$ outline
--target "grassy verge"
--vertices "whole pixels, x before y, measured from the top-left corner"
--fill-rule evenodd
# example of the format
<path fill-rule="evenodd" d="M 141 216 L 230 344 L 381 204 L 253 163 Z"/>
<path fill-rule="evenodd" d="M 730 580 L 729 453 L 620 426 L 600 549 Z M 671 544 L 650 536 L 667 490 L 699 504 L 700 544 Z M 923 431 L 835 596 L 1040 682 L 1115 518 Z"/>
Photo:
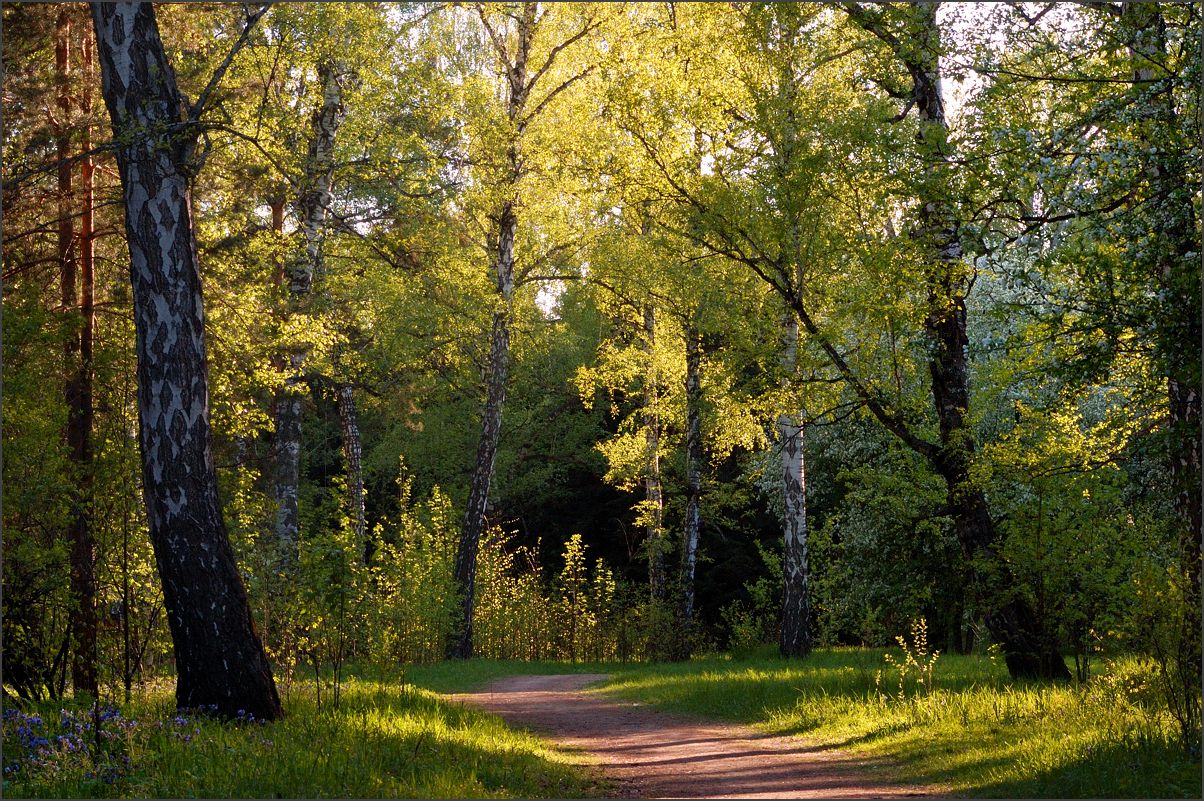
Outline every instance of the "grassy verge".
<path fill-rule="evenodd" d="M 1011 683 L 1002 666 L 984 657 L 941 656 L 934 665 L 930 681 L 920 685 L 913 671 L 899 690 L 898 673 L 886 661 L 883 649 L 819 650 L 803 661 L 785 661 L 767 652 L 742 662 L 716 657 L 675 664 L 641 666 L 616 671 L 604 690 L 617 696 L 684 713 L 751 724 L 776 733 L 805 735 L 813 741 L 874 756 L 900 781 L 929 785 L 953 794 L 992 797 L 1201 797 L 1200 757 L 1188 758 L 1175 740 L 1173 723 L 1159 710 L 1148 685 L 1149 673 L 1133 659 L 1119 659 L 1102 667 L 1100 677 L 1083 686 Z"/>
<path fill-rule="evenodd" d="M 579 797 L 599 794 L 593 781 L 534 738 L 508 729 L 496 717 L 443 703 L 434 693 L 388 680 L 357 678 L 347 682 L 340 708 L 316 708 L 312 697 L 294 687 L 287 719 L 274 723 L 239 721 L 223 723 L 195 715 L 176 715 L 168 686 L 149 691 L 127 708 L 106 711 L 97 738 L 92 714 L 48 705 L 32 710 L 6 710 L 4 725 L 4 797 L 397 797 L 426 798 Z"/>

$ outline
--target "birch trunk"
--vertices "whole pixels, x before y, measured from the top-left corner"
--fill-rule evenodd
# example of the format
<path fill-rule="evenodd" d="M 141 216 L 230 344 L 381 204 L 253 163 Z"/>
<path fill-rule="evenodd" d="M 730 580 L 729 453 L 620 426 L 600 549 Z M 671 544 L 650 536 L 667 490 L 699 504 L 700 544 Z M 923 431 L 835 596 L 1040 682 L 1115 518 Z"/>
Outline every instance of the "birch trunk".
<path fill-rule="evenodd" d="M 265 720 L 280 717 L 281 709 L 269 664 L 256 631 L 221 512 L 212 454 L 202 294 L 190 204 L 191 132 L 180 129 L 181 99 L 161 42 L 152 3 L 93 3 L 92 12 L 101 66 L 103 93 L 111 117 L 124 202 L 136 331 L 140 448 L 147 515 L 174 647 L 177 673 L 176 699 L 179 707 L 215 706 L 219 713 L 233 718 L 241 709 Z"/>
<path fill-rule="evenodd" d="M 537 3 L 524 3 L 520 14 L 515 17 L 516 41 L 511 55 L 503 45 L 496 31 L 488 25 L 483 5 L 476 6 L 503 64 L 505 86 L 508 94 L 507 115 L 515 130 L 506 153 L 508 164 L 508 194 L 498 209 L 495 219 L 493 271 L 497 296 L 492 326 L 490 352 L 487 370 L 486 400 L 481 419 L 481 430 L 468 499 L 454 566 L 454 576 L 461 602 L 458 626 L 446 643 L 445 654 L 448 658 L 470 658 L 473 653 L 473 618 L 475 602 L 475 573 L 480 540 L 485 527 L 489 493 L 500 435 L 510 360 L 510 330 L 515 282 L 514 250 L 518 224 L 517 211 L 517 185 L 522 172 L 520 149 L 520 138 L 526 125 L 525 110 L 532 83 L 528 81 L 528 62 L 535 34 Z"/>
<path fill-rule="evenodd" d="M 803 657 L 811 650 L 809 592 L 808 535 L 806 511 L 806 481 L 804 451 L 804 424 L 797 415 L 783 414 L 778 423 L 784 494 L 783 608 L 779 650 L 783 656 Z M 788 373 L 794 373 L 797 364 L 798 320 L 793 314 L 786 319 L 782 364 Z"/>
<path fill-rule="evenodd" d="M 692 322 L 686 326 L 686 367 L 685 388 L 686 410 L 686 486 L 687 494 L 683 536 L 680 585 L 680 605 L 679 614 L 683 628 L 682 635 L 694 622 L 694 579 L 700 528 L 701 475 L 704 458 L 701 431 L 701 359 L 702 353 L 700 332 Z M 683 658 L 689 654 L 677 654 Z"/>
<path fill-rule="evenodd" d="M 338 408 L 342 439 L 342 448 L 347 467 L 348 508 L 352 524 L 357 557 L 363 562 L 367 561 L 367 548 L 365 528 L 365 505 L 362 466 L 362 447 L 353 389 L 352 384 L 345 383 L 338 386 Z"/>
<path fill-rule="evenodd" d="M 647 366 L 643 395 L 643 419 L 647 454 L 645 468 L 646 544 L 649 566 L 650 595 L 653 601 L 661 602 L 666 599 L 665 533 L 663 521 L 664 509 L 659 459 L 659 444 L 660 426 L 658 408 L 659 399 L 658 372 L 655 360 L 656 316 L 655 307 L 650 303 L 644 307 L 643 320 Z"/>
<path fill-rule="evenodd" d="M 451 658 L 471 658 L 473 651 L 473 622 L 476 564 L 480 539 L 485 526 L 489 492 L 500 435 L 510 360 L 510 320 L 514 281 L 514 240 L 517 228 L 517 220 L 512 203 L 507 203 L 500 217 L 498 243 L 495 267 L 500 307 L 494 312 L 489 357 L 486 401 L 481 420 L 481 432 L 465 515 L 454 567 L 454 576 L 461 594 L 460 628 L 449 642 L 446 655 Z"/>
<path fill-rule="evenodd" d="M 92 170 L 90 160 L 85 161 L 81 173 L 81 230 L 77 241 L 72 220 L 76 207 L 70 162 L 74 104 L 71 92 L 73 84 L 80 87 L 80 111 L 90 112 L 89 84 L 73 81 L 71 74 L 72 24 L 70 9 L 61 7 L 57 16 L 55 36 L 58 176 L 58 247 L 63 311 L 70 319 L 78 310 L 81 319 L 72 322 L 64 345 L 65 395 L 67 414 L 65 437 L 74 471 L 73 511 L 69 531 L 70 558 L 72 661 L 72 687 L 77 697 L 96 697 L 98 692 L 97 671 L 97 635 L 95 561 L 95 548 L 90 519 L 92 456 L 91 431 L 93 414 L 91 376 L 91 360 L 93 323 L 92 232 Z M 85 43 L 85 70 L 90 47 Z M 85 133 L 83 148 L 87 151 L 89 137 Z"/>
<path fill-rule="evenodd" d="M 913 71 L 914 97 L 919 116 L 917 140 L 930 168 L 920 194 L 920 225 L 930 253 L 927 274 L 928 309 L 924 327 L 931 344 L 929 366 L 932 393 L 939 424 L 940 446 L 934 457 L 934 467 L 946 482 L 948 503 L 961 549 L 972 565 L 985 560 L 994 567 L 990 571 L 974 570 L 981 596 L 986 606 L 985 624 L 1001 646 L 1012 677 L 1071 678 L 1068 669 L 1035 609 L 1012 591 L 1015 580 L 1008 565 L 998 555 L 999 535 L 983 491 L 971 480 L 970 469 L 976 457 L 976 441 L 967 421 L 970 401 L 966 299 L 970 286 L 970 274 L 960 239 L 960 224 L 951 198 L 947 194 L 950 151 L 939 69 L 940 33 L 937 23 L 937 4 L 917 6 L 917 62 Z"/>
<path fill-rule="evenodd" d="M 311 137 L 296 209 L 302 242 L 285 261 L 282 278 L 287 281 L 289 296 L 286 317 L 303 313 L 316 275 L 320 274 L 322 266 L 324 231 L 333 178 L 335 138 L 344 116 L 342 97 L 345 68 L 339 64 L 324 61 L 317 69 L 323 92 L 321 104 L 313 116 Z M 303 371 L 310 344 L 303 342 L 290 343 L 287 359 L 289 374 L 276 399 L 275 410 L 276 458 L 275 497 L 277 504 L 276 530 L 283 564 L 292 565 L 296 562 L 299 531 L 298 495 L 302 441 L 302 418 L 305 383 Z"/>

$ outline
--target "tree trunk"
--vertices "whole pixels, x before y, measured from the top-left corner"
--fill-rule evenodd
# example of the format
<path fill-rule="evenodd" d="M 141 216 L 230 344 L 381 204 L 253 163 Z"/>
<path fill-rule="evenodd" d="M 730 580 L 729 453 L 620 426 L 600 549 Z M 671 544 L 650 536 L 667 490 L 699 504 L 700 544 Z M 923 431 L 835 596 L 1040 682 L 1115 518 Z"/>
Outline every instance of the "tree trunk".
<path fill-rule="evenodd" d="M 345 115 L 342 99 L 343 83 L 348 70 L 341 64 L 324 60 L 317 69 L 323 92 L 321 104 L 312 118 L 312 133 L 296 208 L 301 241 L 285 261 L 282 277 L 287 281 L 289 297 L 286 317 L 304 313 L 315 277 L 321 273 L 326 222 L 333 178 L 335 137 Z M 311 344 L 302 341 L 289 343 L 287 361 L 289 374 L 277 397 L 275 406 L 277 533 L 283 564 L 292 565 L 296 561 L 299 532 L 298 492 L 299 488 L 304 383 L 303 366 Z"/>
<path fill-rule="evenodd" d="M 189 180 L 194 133 L 180 129 L 181 99 L 159 35 L 152 3 L 92 3 L 105 100 L 111 117 L 124 199 L 136 330 L 140 444 L 147 515 L 173 641 L 178 678 L 176 694 L 178 707 L 213 706 L 222 715 L 235 716 L 241 709 L 263 719 L 275 719 L 282 714 L 269 663 L 257 635 L 220 508 L 212 454 L 202 294 L 192 219 Z"/>
<path fill-rule="evenodd" d="M 693 322 L 686 326 L 686 367 L 685 388 L 686 410 L 686 488 L 687 492 L 681 563 L 679 616 L 682 628 L 678 636 L 686 634 L 694 619 L 694 582 L 700 527 L 701 476 L 704 457 L 701 432 L 701 336 Z M 683 658 L 689 654 L 678 653 Z"/>
<path fill-rule="evenodd" d="M 461 612 L 458 630 L 449 641 L 446 654 L 450 658 L 471 658 L 473 651 L 473 620 L 476 564 L 480 539 L 485 526 L 489 492 L 501 428 L 510 360 L 509 330 L 514 282 L 514 242 L 517 226 L 513 203 L 506 203 L 499 219 L 498 247 L 495 266 L 500 307 L 494 312 L 488 370 L 486 405 L 482 413 L 481 432 L 468 501 L 454 567 L 454 576 L 461 595 Z"/>
<path fill-rule="evenodd" d="M 357 413 L 352 386 L 348 382 L 338 386 L 338 407 L 342 439 L 342 448 L 347 467 L 348 510 L 353 529 L 357 558 L 366 562 L 367 556 L 367 548 L 365 527 L 365 504 L 362 465 L 362 448 Z"/>
<path fill-rule="evenodd" d="M 62 7 L 57 15 L 55 35 L 58 181 L 58 249 L 63 310 L 68 319 L 79 309 L 80 321 L 71 323 L 64 347 L 66 421 L 65 438 L 73 470 L 72 517 L 69 530 L 72 601 L 70 621 L 72 644 L 72 686 L 77 698 L 97 697 L 97 642 L 95 550 L 90 518 L 92 444 L 91 358 L 93 318 L 92 239 L 92 170 L 90 161 L 85 161 L 81 174 L 82 196 L 80 244 L 82 264 L 77 263 L 76 242 L 72 217 L 76 210 L 71 166 L 73 117 L 71 62 L 72 29 L 70 9 Z M 85 114 L 90 112 L 89 85 L 76 82 L 80 89 L 80 108 Z M 88 136 L 83 136 L 83 150 L 89 149 Z M 90 47 L 85 43 L 85 70 Z"/>
<path fill-rule="evenodd" d="M 516 187 L 521 175 L 520 137 L 527 123 L 524 114 L 532 83 L 528 81 L 528 63 L 537 25 L 537 3 L 523 3 L 521 14 L 516 17 L 516 42 L 511 55 L 496 37 L 496 31 L 487 26 L 484 8 L 478 5 L 478 12 L 493 38 L 497 54 L 503 63 L 505 84 L 508 94 L 507 115 L 515 130 L 507 150 L 509 195 L 501 204 L 496 215 L 493 268 L 497 297 L 493 319 L 485 404 L 481 421 L 481 431 L 466 510 L 454 566 L 454 578 L 462 602 L 458 625 L 446 644 L 445 655 L 450 658 L 471 658 L 473 651 L 473 623 L 476 563 L 480 540 L 483 531 L 501 426 L 510 363 L 510 326 L 516 277 L 514 259 L 518 203 Z"/>
<path fill-rule="evenodd" d="M 782 656 L 799 657 L 807 655 L 811 648 L 809 590 L 809 576 L 806 505 L 806 481 L 804 451 L 804 424 L 797 415 L 783 414 L 778 420 L 779 440 L 783 474 L 784 498 L 783 608 L 779 650 Z M 782 363 L 788 374 L 796 371 L 799 321 L 791 314 L 786 320 Z"/>
<path fill-rule="evenodd" d="M 924 455 L 946 484 L 949 510 L 962 551 L 972 569 L 975 588 L 990 634 L 1001 646 L 1011 676 L 1029 678 L 1070 678 L 1070 673 L 1032 605 L 1016 592 L 1016 582 L 1008 565 L 998 556 L 999 533 L 989 512 L 985 494 L 971 481 L 970 472 L 977 446 L 967 420 L 970 396 L 967 356 L 966 297 L 970 287 L 970 273 L 964 257 L 950 171 L 954 168 L 942 96 L 939 58 L 941 39 L 937 20 L 938 2 L 909 6 L 909 39 L 903 40 L 884 24 L 881 17 L 852 2 L 844 7 L 856 22 L 886 42 L 912 78 L 912 102 L 919 114 L 916 141 L 927 170 L 916 194 L 920 207 L 917 237 L 929 254 L 925 271 L 928 310 L 925 318 L 932 392 L 939 428 L 939 445 L 934 448 L 911 435 L 896 416 L 886 421 L 889 428 Z M 870 407 L 882 419 L 880 408 Z"/>
<path fill-rule="evenodd" d="M 665 559 L 666 544 L 663 519 L 664 507 L 659 458 L 659 443 L 660 427 L 658 406 L 659 400 L 658 372 L 655 360 L 656 314 L 654 306 L 649 302 L 644 308 L 643 319 L 647 364 L 643 392 L 643 420 L 645 432 L 646 457 L 644 483 L 645 487 L 646 545 L 649 567 L 650 596 L 654 602 L 663 602 L 666 598 L 667 585 Z"/>

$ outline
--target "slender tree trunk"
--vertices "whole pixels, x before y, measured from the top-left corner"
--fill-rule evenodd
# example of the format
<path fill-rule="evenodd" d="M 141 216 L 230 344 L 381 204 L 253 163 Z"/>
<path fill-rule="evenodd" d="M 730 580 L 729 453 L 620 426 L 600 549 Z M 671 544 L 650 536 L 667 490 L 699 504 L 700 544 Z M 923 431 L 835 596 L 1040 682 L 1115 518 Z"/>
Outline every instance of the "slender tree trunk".
<path fill-rule="evenodd" d="M 136 330 L 140 443 L 147 514 L 174 646 L 177 674 L 176 703 L 181 707 L 214 706 L 221 715 L 234 716 L 241 709 L 263 719 L 275 719 L 282 714 L 271 670 L 256 630 L 221 512 L 212 454 L 202 293 L 192 219 L 189 179 L 194 132 L 180 130 L 181 99 L 160 39 L 152 3 L 92 3 L 105 100 L 111 117 L 125 207 Z"/>
<path fill-rule="evenodd" d="M 287 317 L 305 313 L 314 280 L 321 273 L 326 222 L 333 178 L 335 138 L 345 115 L 342 86 L 348 70 L 341 64 L 324 60 L 317 69 L 323 92 L 321 104 L 314 114 L 304 174 L 296 206 L 301 242 L 285 259 L 282 278 L 287 282 L 289 296 Z M 277 397 L 275 406 L 277 534 L 283 563 L 289 566 L 296 561 L 299 532 L 298 496 L 302 442 L 302 420 L 305 383 L 303 368 L 311 344 L 303 341 L 289 343 L 287 361 L 289 374 Z"/>
<path fill-rule="evenodd" d="M 679 616 L 684 630 L 694 623 L 694 582 L 700 526 L 701 476 L 704 457 L 701 432 L 701 362 L 702 350 L 700 333 L 692 321 L 686 327 L 686 367 L 685 388 L 686 410 L 686 488 L 687 492 L 681 563 Z M 683 658 L 689 655 L 678 653 Z"/>
<path fill-rule="evenodd" d="M 647 364 L 643 392 L 643 419 L 647 454 L 645 465 L 646 544 L 649 566 L 650 595 L 653 601 L 660 602 L 665 600 L 667 588 L 665 558 L 666 545 L 663 519 L 664 511 L 663 492 L 660 472 L 659 451 L 660 422 L 658 409 L 659 397 L 658 372 L 655 359 L 656 317 L 655 307 L 649 302 L 643 312 L 644 341 Z"/>
<path fill-rule="evenodd" d="M 92 302 L 92 172 L 90 162 L 86 162 L 81 172 L 82 196 L 80 244 L 82 265 L 77 260 L 76 241 L 72 217 L 77 209 L 72 184 L 72 156 L 73 105 L 71 68 L 72 30 L 70 9 L 63 6 L 56 20 L 57 139 L 59 210 L 58 243 L 63 310 L 70 317 L 78 308 L 81 320 L 72 323 L 64 348 L 66 417 L 65 437 L 74 471 L 73 513 L 69 531 L 72 602 L 70 625 L 72 636 L 72 687 L 77 697 L 97 697 L 97 624 L 95 606 L 96 586 L 94 569 L 95 551 L 90 519 L 92 402 L 91 398 Z M 79 86 L 81 112 L 90 113 L 89 85 Z M 88 149 L 89 136 L 83 136 L 83 149 Z"/>
<path fill-rule="evenodd" d="M 806 505 L 806 480 L 804 454 L 804 424 L 797 415 L 783 414 L 778 420 L 779 440 L 783 474 L 784 501 L 783 609 L 779 648 L 782 656 L 805 656 L 811 650 L 809 590 L 809 576 Z M 782 364 L 788 373 L 794 373 L 797 364 L 798 320 L 793 314 L 786 319 Z"/>
<path fill-rule="evenodd" d="M 495 39 L 497 54 L 504 63 L 504 79 L 508 94 L 507 115 L 516 130 L 507 151 L 509 195 L 501 204 L 496 217 L 493 270 L 497 295 L 497 305 L 493 318 L 485 404 L 481 421 L 481 431 L 466 510 L 454 565 L 454 578 L 462 601 L 457 630 L 448 639 L 444 654 L 450 658 L 470 658 L 473 653 L 473 618 L 475 602 L 475 572 L 480 540 L 486 523 L 486 514 L 502 420 L 510 362 L 510 327 L 516 278 L 514 252 L 518 224 L 516 187 L 523 170 L 520 151 L 521 137 L 527 122 L 524 116 L 531 85 L 528 79 L 528 63 L 537 25 L 537 3 L 529 2 L 522 5 L 521 13 L 516 19 L 516 41 L 510 53 Z M 483 7 L 477 5 L 482 22 L 488 25 Z M 497 33 L 490 27 L 491 37 Z"/>
<path fill-rule="evenodd" d="M 338 386 L 338 407 L 341 429 L 343 454 L 347 465 L 347 485 L 349 514 L 352 522 L 357 558 L 363 561 L 367 560 L 365 522 L 365 504 L 362 465 L 362 450 L 358 419 L 352 384 L 345 383 Z"/>
<path fill-rule="evenodd" d="M 454 576 L 461 595 L 460 628 L 449 641 L 446 655 L 451 658 L 471 658 L 473 651 L 473 622 L 476 563 L 480 540 L 485 526 L 489 492 L 500 435 L 510 360 L 510 320 L 514 281 L 514 244 L 517 222 L 513 203 L 506 203 L 499 219 L 498 245 L 495 268 L 500 307 L 494 312 L 488 370 L 487 398 L 481 421 L 481 432 L 466 511 L 454 566 Z"/>

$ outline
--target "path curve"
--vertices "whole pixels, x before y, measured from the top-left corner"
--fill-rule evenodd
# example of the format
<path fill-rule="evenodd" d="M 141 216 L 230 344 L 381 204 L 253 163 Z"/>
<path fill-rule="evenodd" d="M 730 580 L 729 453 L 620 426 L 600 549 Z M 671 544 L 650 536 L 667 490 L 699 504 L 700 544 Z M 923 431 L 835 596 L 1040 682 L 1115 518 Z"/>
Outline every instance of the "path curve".
<path fill-rule="evenodd" d="M 634 702 L 617 701 L 585 687 L 608 677 L 604 674 L 518 676 L 501 679 L 476 692 L 451 695 L 450 700 L 462 702 L 499 715 L 506 721 L 593 757 L 580 763 L 597 767 L 616 784 L 617 798 L 803 798 L 896 797 L 928 795 L 926 789 L 886 783 L 866 775 L 867 758 L 808 744 L 801 739 L 768 735 L 744 726 L 709 722 L 656 710 Z"/>

